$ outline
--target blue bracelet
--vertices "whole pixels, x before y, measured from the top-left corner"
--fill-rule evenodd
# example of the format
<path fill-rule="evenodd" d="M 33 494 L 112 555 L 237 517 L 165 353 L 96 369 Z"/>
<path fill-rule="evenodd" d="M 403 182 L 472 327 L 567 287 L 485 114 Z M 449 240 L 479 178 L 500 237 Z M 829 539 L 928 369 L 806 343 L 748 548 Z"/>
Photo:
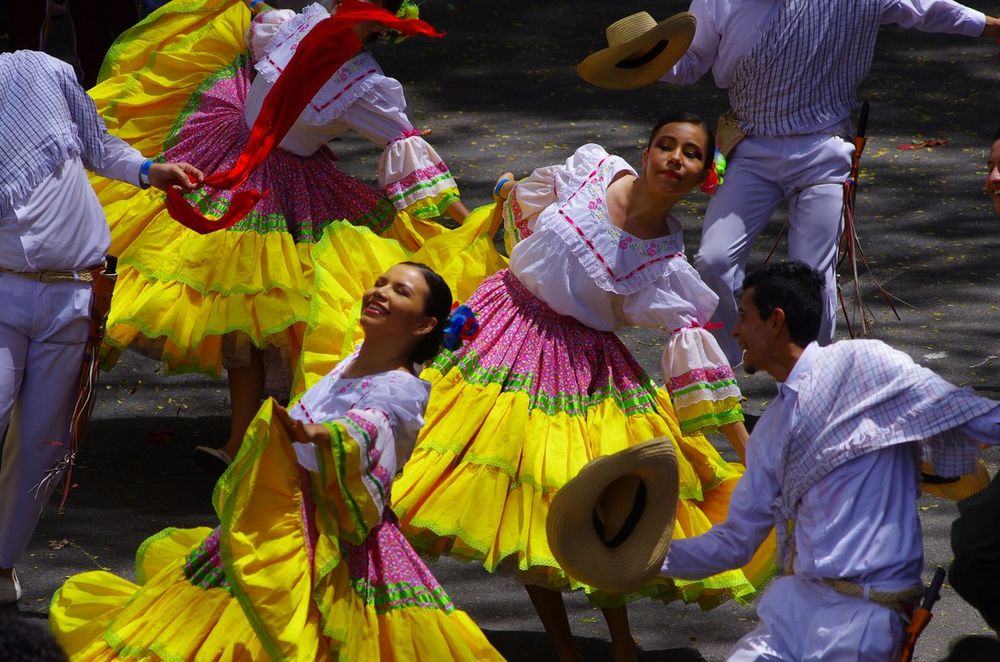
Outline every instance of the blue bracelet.
<path fill-rule="evenodd" d="M 139 173 L 140 185 L 145 188 L 150 186 L 149 177 L 149 173 L 150 169 L 153 164 L 153 159 L 148 159 L 141 165 Z"/>
<path fill-rule="evenodd" d="M 500 198 L 500 192 L 503 186 L 507 183 L 511 181 L 511 180 L 505 177 L 499 180 L 495 186 L 493 193 L 494 197 Z"/>

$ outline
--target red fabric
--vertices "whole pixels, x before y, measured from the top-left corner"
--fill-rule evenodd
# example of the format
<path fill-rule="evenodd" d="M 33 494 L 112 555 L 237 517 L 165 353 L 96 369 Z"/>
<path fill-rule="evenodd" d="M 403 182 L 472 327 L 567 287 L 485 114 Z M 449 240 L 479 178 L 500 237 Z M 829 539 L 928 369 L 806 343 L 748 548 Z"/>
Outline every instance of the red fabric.
<path fill-rule="evenodd" d="M 237 192 L 231 201 L 229 209 L 220 219 L 210 219 L 204 216 L 188 203 L 184 198 L 179 188 L 172 188 L 167 191 L 167 210 L 172 218 L 189 228 L 201 234 L 206 234 L 231 227 L 243 219 L 246 215 L 268 191 L 262 193 L 253 189 Z"/>
<path fill-rule="evenodd" d="M 299 43 L 285 70 L 272 87 L 252 128 L 247 143 L 232 169 L 206 176 L 205 185 L 229 190 L 243 184 L 287 133 L 309 101 L 341 66 L 362 49 L 362 43 L 350 28 L 357 22 L 373 21 L 406 35 L 422 34 L 433 37 L 443 36 L 425 21 L 399 18 L 372 3 L 359 0 L 344 0 L 332 17 L 319 22 Z M 250 190 L 237 193 L 227 213 L 219 220 L 208 219 L 186 202 L 178 190 L 172 189 L 167 194 L 168 213 L 176 220 L 201 234 L 230 227 L 241 220 L 266 193 Z"/>

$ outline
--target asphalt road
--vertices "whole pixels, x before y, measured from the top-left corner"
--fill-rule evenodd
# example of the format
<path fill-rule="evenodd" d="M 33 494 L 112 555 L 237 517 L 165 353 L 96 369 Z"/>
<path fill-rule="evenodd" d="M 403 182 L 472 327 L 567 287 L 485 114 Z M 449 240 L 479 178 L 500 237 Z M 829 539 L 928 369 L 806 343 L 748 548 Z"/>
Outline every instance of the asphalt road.
<path fill-rule="evenodd" d="M 1000 400 L 1000 265 L 997 258 L 997 218 L 982 190 L 987 144 L 998 122 L 995 91 L 1000 74 L 993 42 L 883 29 L 875 60 L 861 94 L 873 104 L 857 207 L 861 239 L 876 274 L 891 292 L 912 306 L 898 306 L 898 321 L 877 296 L 870 278 L 862 276 L 862 293 L 877 317 L 873 333 L 958 384 L 973 386 Z M 464 4 L 429 1 L 423 14 L 448 34 L 444 39 L 375 47 L 384 71 L 404 82 L 413 123 L 434 130 L 430 140 L 456 173 L 468 206 L 488 202 L 491 183 L 506 169 L 523 176 L 534 167 L 561 161 L 578 145 L 593 141 L 637 163 L 647 128 L 664 113 L 689 109 L 712 119 L 725 108 L 725 96 L 704 79 L 692 87 L 659 86 L 618 94 L 592 88 L 576 78 L 572 65 L 601 44 L 605 25 L 634 11 L 650 10 L 658 19 L 685 8 L 686 2 L 495 3 L 476 0 Z M 70 505 L 63 515 L 49 508 L 19 569 L 26 593 L 18 609 L 25 617 L 45 618 L 50 595 L 70 574 L 99 567 L 133 577 L 132 556 L 140 541 L 166 526 L 212 525 L 211 479 L 198 471 L 189 458 L 195 444 L 220 444 L 226 435 L 228 400 L 224 382 L 203 376 L 161 377 L 154 363 L 129 355 L 105 375 Z M 692 605 L 636 602 L 629 611 L 646 660 L 720 660 L 734 641 L 756 625 L 754 606 L 728 604 L 707 613 Z M 510 578 L 490 576 L 477 567 L 445 560 L 432 565 L 437 577 L 511 660 L 550 660 L 546 638 L 523 590 Z M 988 631 L 978 615 L 947 586 L 916 652 L 919 660 L 940 660 L 952 638 Z M 957 512 L 953 503 L 922 496 L 918 504 L 924 529 L 926 576 L 950 561 L 949 527 Z M 608 636 L 600 616 L 578 594 L 567 598 L 574 635 L 589 660 L 608 658 Z M 373 183 L 379 150 L 357 137 L 335 142 L 344 169 Z M 651 374 L 658 374 L 660 341 L 656 333 L 629 329 L 620 334 Z M 775 391 L 767 376 L 740 377 L 750 413 L 762 412 Z M 698 194 L 682 205 L 689 253 L 696 248 L 706 198 Z M 784 218 L 779 212 L 768 235 L 759 241 L 751 264 L 762 262 Z M 54 23 L 52 52 L 70 58 L 65 25 Z M 936 147 L 900 151 L 897 146 L 931 139 L 948 141 Z M 971 6 L 995 13 L 997 4 L 974 0 Z M 986 453 L 991 470 L 996 472 L 1000 451 Z"/>

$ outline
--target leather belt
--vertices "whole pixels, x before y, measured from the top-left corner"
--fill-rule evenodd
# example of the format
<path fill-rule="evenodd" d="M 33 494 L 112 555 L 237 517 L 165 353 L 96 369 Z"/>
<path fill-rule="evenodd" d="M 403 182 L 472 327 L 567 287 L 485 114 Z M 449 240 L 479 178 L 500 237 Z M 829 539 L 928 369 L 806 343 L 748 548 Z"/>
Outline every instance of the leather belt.
<path fill-rule="evenodd" d="M 6 274 L 26 279 L 44 283 L 63 282 L 86 282 L 90 283 L 94 282 L 96 276 L 105 269 L 105 264 L 103 263 L 98 265 L 77 271 L 45 271 L 29 272 L 17 271 L 0 267 L 0 274 Z"/>

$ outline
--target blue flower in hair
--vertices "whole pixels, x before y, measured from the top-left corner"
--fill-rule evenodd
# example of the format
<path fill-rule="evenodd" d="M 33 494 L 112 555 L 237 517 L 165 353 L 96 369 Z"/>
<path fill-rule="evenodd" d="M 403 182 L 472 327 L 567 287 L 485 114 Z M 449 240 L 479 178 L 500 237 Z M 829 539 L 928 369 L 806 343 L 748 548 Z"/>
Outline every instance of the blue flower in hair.
<path fill-rule="evenodd" d="M 475 338 L 479 330 L 478 322 L 475 317 L 475 313 L 466 305 L 460 305 L 453 310 L 444 331 L 443 346 L 449 350 L 454 351 L 458 349 L 463 341 L 467 341 Z"/>

